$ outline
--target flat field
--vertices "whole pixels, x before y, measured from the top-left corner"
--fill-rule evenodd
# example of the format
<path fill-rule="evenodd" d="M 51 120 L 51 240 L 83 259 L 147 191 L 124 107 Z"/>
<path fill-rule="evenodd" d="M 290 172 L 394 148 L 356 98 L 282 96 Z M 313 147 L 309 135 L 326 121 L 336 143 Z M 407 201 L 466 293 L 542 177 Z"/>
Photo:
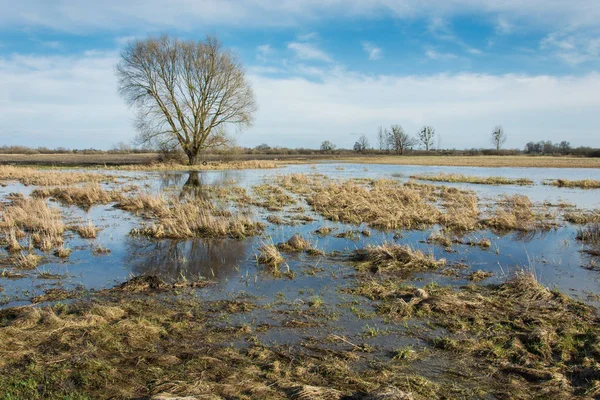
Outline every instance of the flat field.
<path fill-rule="evenodd" d="M 230 163 L 213 163 L 195 170 L 179 166 L 141 164 L 77 169 L 0 165 L 0 399 L 150 398 L 241 399 L 574 399 L 600 397 L 600 189 L 593 185 L 594 169 L 492 168 L 336 162 L 291 163 L 268 160 L 237 160 Z"/>

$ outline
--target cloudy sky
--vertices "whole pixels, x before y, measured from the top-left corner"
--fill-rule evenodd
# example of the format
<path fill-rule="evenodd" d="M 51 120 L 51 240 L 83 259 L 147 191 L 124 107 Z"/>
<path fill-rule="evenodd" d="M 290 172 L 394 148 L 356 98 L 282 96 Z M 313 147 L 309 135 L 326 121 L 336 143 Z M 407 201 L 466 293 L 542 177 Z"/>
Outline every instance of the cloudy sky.
<path fill-rule="evenodd" d="M 440 137 L 440 145 L 445 148 L 490 147 L 489 136 L 494 125 L 502 124 L 509 137 L 505 147 L 522 148 L 527 141 L 548 140 L 600 147 L 600 5 L 597 0 L 325 0 L 101 0 L 0 0 L 0 144 L 79 148 L 109 148 L 118 142 L 134 138 L 133 113 L 118 96 L 114 70 L 123 44 L 132 39 L 165 33 L 188 39 L 201 39 L 207 34 L 215 34 L 242 59 L 256 94 L 259 106 L 255 126 L 239 135 L 238 143 L 249 147 L 262 143 L 292 147 L 317 147 L 326 138 L 341 147 L 351 147 L 359 135 L 366 134 L 374 145 L 378 125 L 400 124 L 411 134 L 424 124 L 434 125 Z"/>

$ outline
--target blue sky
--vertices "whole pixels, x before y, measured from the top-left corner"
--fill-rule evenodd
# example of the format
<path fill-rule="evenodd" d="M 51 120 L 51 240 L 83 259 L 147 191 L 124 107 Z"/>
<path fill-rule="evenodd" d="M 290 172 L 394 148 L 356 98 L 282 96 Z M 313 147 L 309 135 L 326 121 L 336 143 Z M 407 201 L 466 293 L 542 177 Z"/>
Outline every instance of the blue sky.
<path fill-rule="evenodd" d="M 28 0 L 17 2 L 0 0 L 4 12 L 0 17 L 0 144 L 58 147 L 103 148 L 134 139 L 133 114 L 119 97 L 114 72 L 120 48 L 130 39 L 166 33 L 189 39 L 201 39 L 207 34 L 215 34 L 241 57 L 260 104 L 254 126 L 237 136 L 239 145 L 252 146 L 262 143 L 293 147 L 317 147 L 326 138 L 341 147 L 351 147 L 358 135 L 366 134 L 374 146 L 377 127 L 397 123 L 413 134 L 423 123 L 435 126 L 443 148 L 490 147 L 489 136 L 494 125 L 502 124 L 508 135 L 507 148 L 522 148 L 528 140 L 568 140 L 575 145 L 600 146 L 600 24 L 600 5 L 597 0 L 559 1 L 422 0 L 281 0 L 128 1 Z"/>

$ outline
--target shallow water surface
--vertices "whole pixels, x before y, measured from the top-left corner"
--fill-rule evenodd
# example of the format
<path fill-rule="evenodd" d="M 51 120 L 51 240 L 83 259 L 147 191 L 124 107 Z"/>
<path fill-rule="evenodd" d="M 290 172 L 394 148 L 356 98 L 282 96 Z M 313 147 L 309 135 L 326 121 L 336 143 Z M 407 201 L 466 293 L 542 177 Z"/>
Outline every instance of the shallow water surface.
<path fill-rule="evenodd" d="M 463 265 L 452 274 L 416 274 L 410 278 L 410 283 L 420 286 L 430 283 L 461 285 L 468 283 L 466 276 L 476 270 L 490 271 L 494 275 L 483 283 L 500 282 L 516 270 L 523 269 L 534 272 L 543 284 L 592 302 L 600 292 L 600 273 L 583 267 L 590 264 L 590 257 L 582 252 L 582 245 L 575 239 L 576 227 L 566 223 L 557 229 L 545 232 L 511 233 L 500 236 L 489 231 L 469 233 L 465 237 L 475 240 L 488 237 L 493 245 L 488 249 L 456 244 L 453 252 L 446 252 L 443 247 L 426 243 L 427 237 L 439 228 L 400 232 L 384 232 L 362 226 L 325 221 L 301 201 L 312 222 L 299 222 L 295 225 L 272 225 L 265 220 L 268 215 L 290 216 L 289 209 L 273 213 L 258 207 L 252 207 L 253 216 L 265 223 L 267 228 L 261 236 L 243 240 L 229 239 L 154 240 L 129 235 L 130 229 L 141 226 L 143 219 L 115 208 L 112 204 L 92 206 L 89 210 L 51 203 L 60 208 L 67 221 L 91 221 L 101 229 L 96 239 L 83 239 L 69 231 L 64 244 L 74 250 L 68 260 L 62 260 L 47 254 L 43 263 L 34 271 L 18 271 L 26 276 L 19 279 L 0 277 L 0 298 L 4 307 L 27 304 L 31 298 L 51 288 L 98 290 L 109 288 L 139 274 L 157 275 L 167 280 L 206 278 L 218 282 L 200 294 L 208 298 L 217 299 L 241 293 L 258 296 L 267 304 L 279 293 L 304 302 L 315 296 L 324 297 L 326 305 L 334 307 L 349 300 L 339 289 L 352 283 L 353 267 L 346 257 L 353 249 L 389 242 L 405 244 L 448 260 L 449 265 Z M 540 184 L 547 179 L 590 179 L 598 170 L 581 169 L 435 167 L 355 164 L 317 164 L 313 165 L 292 165 L 279 169 L 211 171 L 197 173 L 175 172 L 115 172 L 122 184 L 134 184 L 151 193 L 184 193 L 192 180 L 201 187 L 215 185 L 235 185 L 247 188 L 273 180 L 276 176 L 293 173 L 322 174 L 333 179 L 366 178 L 386 178 L 404 181 L 414 174 L 458 173 L 481 176 L 526 177 L 536 181 L 532 186 L 500 186 L 441 183 L 434 184 L 473 190 L 484 200 L 494 198 L 502 194 L 524 194 L 537 203 L 569 203 L 579 208 L 592 209 L 600 208 L 600 190 L 565 189 Z M 295 234 L 299 234 L 308 239 L 319 249 L 337 256 L 312 256 L 304 254 L 285 254 L 287 277 L 274 277 L 256 262 L 257 249 L 264 243 L 285 241 Z M 0 197 L 17 191 L 27 195 L 35 188 L 12 183 L 0 189 Z M 322 237 L 315 235 L 313 231 L 324 225 L 332 227 L 332 234 Z M 358 232 L 351 239 L 334 236 L 350 229 Z M 102 255 L 92 251 L 100 246 L 111 251 Z M 109 189 L 116 184 L 102 184 Z M 371 235 L 367 236 L 360 231 L 368 231 Z"/>

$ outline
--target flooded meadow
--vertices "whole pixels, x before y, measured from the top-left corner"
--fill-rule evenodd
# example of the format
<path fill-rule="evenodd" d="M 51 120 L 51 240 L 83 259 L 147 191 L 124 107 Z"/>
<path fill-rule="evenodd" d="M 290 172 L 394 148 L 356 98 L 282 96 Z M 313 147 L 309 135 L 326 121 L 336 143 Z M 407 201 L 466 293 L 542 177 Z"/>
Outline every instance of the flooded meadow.
<path fill-rule="evenodd" d="M 593 185 L 597 169 L 497 168 L 322 163 L 286 165 L 276 168 L 185 171 L 97 169 L 40 169 L 0 166 L 0 236 L 2 243 L 0 263 L 0 390 L 11 398 L 207 398 L 382 399 L 477 398 L 591 398 L 600 396 L 600 343 L 597 308 L 600 304 L 600 190 Z"/>

